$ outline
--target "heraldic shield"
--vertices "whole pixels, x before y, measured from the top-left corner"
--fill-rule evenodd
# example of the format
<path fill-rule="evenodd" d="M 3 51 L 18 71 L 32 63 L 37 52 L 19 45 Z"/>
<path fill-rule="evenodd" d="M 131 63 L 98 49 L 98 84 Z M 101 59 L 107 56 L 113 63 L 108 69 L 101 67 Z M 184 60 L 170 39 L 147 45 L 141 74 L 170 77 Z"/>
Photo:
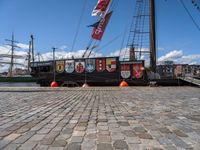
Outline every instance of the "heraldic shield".
<path fill-rule="evenodd" d="M 108 72 L 114 72 L 116 69 L 116 58 L 107 58 L 106 61 L 106 68 Z"/>
<path fill-rule="evenodd" d="M 95 59 L 86 59 L 85 62 L 86 67 L 86 71 L 90 73 L 94 71 L 95 69 Z"/>
<path fill-rule="evenodd" d="M 64 71 L 64 61 L 56 61 L 56 72 L 61 73 L 65 72 Z"/>
<path fill-rule="evenodd" d="M 75 69 L 77 73 L 83 73 L 85 69 L 85 64 L 84 60 L 79 60 L 75 62 Z"/>
<path fill-rule="evenodd" d="M 143 65 L 141 64 L 134 64 L 133 67 L 133 77 L 137 79 L 140 79 L 143 75 L 143 70 L 142 72 Z"/>
<path fill-rule="evenodd" d="M 98 72 L 102 72 L 105 71 L 106 67 L 106 61 L 107 60 L 103 59 L 99 58 L 101 59 L 96 59 L 96 69 Z"/>
<path fill-rule="evenodd" d="M 131 75 L 130 66 L 129 64 L 121 64 L 121 76 L 123 79 L 127 79 L 130 78 Z"/>
<path fill-rule="evenodd" d="M 67 60 L 65 63 L 65 71 L 68 73 L 73 73 L 74 71 L 74 60 Z"/>

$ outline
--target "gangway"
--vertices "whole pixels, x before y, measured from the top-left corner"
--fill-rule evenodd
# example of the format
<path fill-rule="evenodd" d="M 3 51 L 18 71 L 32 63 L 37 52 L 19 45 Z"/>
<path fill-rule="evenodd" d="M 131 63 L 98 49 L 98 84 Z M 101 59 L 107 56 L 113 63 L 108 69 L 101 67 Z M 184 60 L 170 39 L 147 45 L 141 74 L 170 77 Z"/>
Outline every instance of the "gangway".
<path fill-rule="evenodd" d="M 180 77 L 178 78 L 186 82 L 196 85 L 200 87 L 200 79 L 198 79 L 191 77 Z"/>

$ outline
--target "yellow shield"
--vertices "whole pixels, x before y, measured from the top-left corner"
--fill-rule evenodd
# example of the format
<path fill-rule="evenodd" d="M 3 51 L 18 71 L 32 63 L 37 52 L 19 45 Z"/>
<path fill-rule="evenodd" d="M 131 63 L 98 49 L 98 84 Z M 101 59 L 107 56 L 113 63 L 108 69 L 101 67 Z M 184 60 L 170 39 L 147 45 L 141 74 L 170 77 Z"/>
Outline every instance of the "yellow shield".
<path fill-rule="evenodd" d="M 65 72 L 64 71 L 64 61 L 56 61 L 56 72 L 61 73 Z"/>

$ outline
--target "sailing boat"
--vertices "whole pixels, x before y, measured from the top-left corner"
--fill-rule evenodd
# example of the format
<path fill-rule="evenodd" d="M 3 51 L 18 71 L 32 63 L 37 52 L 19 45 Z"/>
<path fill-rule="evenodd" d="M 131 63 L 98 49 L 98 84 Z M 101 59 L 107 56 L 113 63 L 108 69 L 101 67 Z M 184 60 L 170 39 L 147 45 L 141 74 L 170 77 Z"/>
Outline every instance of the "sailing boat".
<path fill-rule="evenodd" d="M 38 62 L 31 62 L 31 75 L 36 78 L 38 83 L 42 86 L 49 86 L 54 79 L 60 86 L 81 86 L 85 83 L 91 86 L 95 85 L 99 86 L 103 86 L 110 85 L 108 86 L 117 85 L 122 81 L 126 81 L 130 85 L 148 85 L 148 79 L 145 72 L 145 61 L 140 59 L 136 59 L 137 52 L 136 49 L 136 43 L 132 42 L 130 49 L 130 58 L 127 60 L 120 60 L 119 57 L 99 57 L 91 58 L 90 55 L 94 49 L 99 46 L 95 43 L 100 43 L 102 38 L 113 12 L 110 8 L 111 5 L 114 0 L 98 0 L 98 1 L 92 12 L 92 16 L 99 17 L 99 21 L 90 26 L 94 27 L 93 28 L 91 37 L 91 41 L 85 50 L 81 58 L 77 58 L 57 60 Z M 136 3 L 141 7 L 143 7 L 144 1 L 149 1 L 149 17 L 150 52 L 150 64 L 152 71 L 156 71 L 156 66 L 155 27 L 155 4 L 154 0 L 138 0 Z M 138 18 L 141 18 L 141 14 L 138 14 Z"/>

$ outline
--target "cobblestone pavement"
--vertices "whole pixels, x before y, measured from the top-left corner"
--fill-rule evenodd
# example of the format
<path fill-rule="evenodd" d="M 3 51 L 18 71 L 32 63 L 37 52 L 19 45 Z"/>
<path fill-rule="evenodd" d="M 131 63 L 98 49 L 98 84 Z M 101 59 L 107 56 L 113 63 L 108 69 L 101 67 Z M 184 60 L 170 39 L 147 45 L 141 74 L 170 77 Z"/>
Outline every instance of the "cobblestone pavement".
<path fill-rule="evenodd" d="M 11 150 L 67 150 L 144 150 L 180 150 L 184 149 L 193 150 L 200 150 L 200 89 L 192 87 L 131 87 L 123 89 L 115 87 L 104 87 L 100 88 L 60 88 L 56 89 L 44 88 L 0 88 L 0 149 Z"/>

